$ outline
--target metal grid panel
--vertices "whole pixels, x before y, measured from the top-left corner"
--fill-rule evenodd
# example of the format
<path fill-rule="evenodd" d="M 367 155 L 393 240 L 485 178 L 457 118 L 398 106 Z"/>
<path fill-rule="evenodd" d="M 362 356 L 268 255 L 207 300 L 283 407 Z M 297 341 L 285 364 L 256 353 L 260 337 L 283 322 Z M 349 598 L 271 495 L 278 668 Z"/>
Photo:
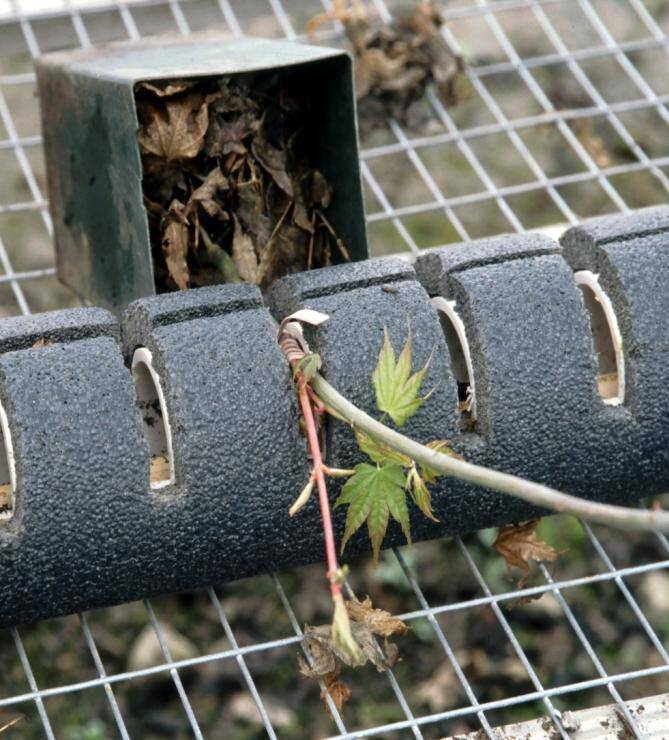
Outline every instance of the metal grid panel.
<path fill-rule="evenodd" d="M 348 678 L 357 695 L 343 718 L 328 699 L 332 721 L 323 718 L 317 691 L 299 682 L 295 660 L 305 619 L 327 618 L 328 603 L 319 566 L 251 580 L 188 597 L 169 597 L 49 622 L 0 635 L 0 721 L 19 711 L 27 716 L 15 732 L 26 737 L 108 737 L 153 736 L 238 737 L 437 737 L 477 729 L 484 738 L 498 737 L 493 727 L 521 718 L 546 716 L 546 737 L 570 738 L 572 730 L 561 719 L 563 709 L 615 702 L 630 736 L 643 738 L 642 719 L 625 701 L 669 690 L 667 599 L 669 543 L 665 537 L 620 536 L 562 517 L 553 519 L 553 528 L 571 547 L 552 572 L 541 566 L 534 585 L 519 589 L 500 576 L 501 561 L 488 548 L 491 532 L 393 551 L 374 574 L 365 558 L 356 563 L 352 585 L 358 593 L 382 591 L 413 628 L 412 644 L 400 646 L 406 659 L 382 677 L 362 671 Z M 361 155 L 372 250 L 376 254 L 411 252 L 429 246 L 511 230 L 565 226 L 587 216 L 665 202 L 669 191 L 667 134 L 669 89 L 666 80 L 669 14 L 662 0 L 458 0 L 445 3 L 445 37 L 453 49 L 466 52 L 470 96 L 450 110 L 429 92 L 423 113 L 429 117 L 418 136 L 395 120 L 365 136 Z M 64 0 L 0 0 L 0 296 L 0 310 L 4 315 L 73 304 L 77 301 L 55 281 L 31 60 L 43 51 L 162 32 L 188 33 L 205 28 L 299 39 L 309 16 L 332 5 L 305 0 L 146 0 L 109 2 Z M 154 708 L 134 705 L 132 698 L 153 681 L 163 702 L 179 708 L 169 728 L 137 718 Z M 158 652 L 146 665 L 123 667 L 112 655 L 127 657 L 137 630 L 149 624 Z M 626 617 L 625 645 L 637 646 L 617 652 L 606 615 L 583 609 L 589 598 L 615 604 L 613 624 Z M 94 708 L 85 736 L 55 722 L 69 716 L 61 707 L 66 700 Z M 194 650 L 184 657 L 172 631 L 190 614 L 210 626 L 203 635 L 189 622 Z M 570 658 L 560 671 L 543 658 L 555 633 Z M 246 608 L 256 610 L 258 596 L 271 607 L 269 620 L 239 618 Z M 372 0 L 373 9 L 385 20 L 398 8 Z M 329 43 L 343 42 L 335 23 L 320 34 Z M 488 651 L 488 673 L 472 657 L 482 660 L 481 643 Z M 494 634 L 494 645 L 462 624 Z M 300 705 L 287 720 L 285 711 L 296 693 Z M 239 710 L 246 697 L 255 711 Z"/>

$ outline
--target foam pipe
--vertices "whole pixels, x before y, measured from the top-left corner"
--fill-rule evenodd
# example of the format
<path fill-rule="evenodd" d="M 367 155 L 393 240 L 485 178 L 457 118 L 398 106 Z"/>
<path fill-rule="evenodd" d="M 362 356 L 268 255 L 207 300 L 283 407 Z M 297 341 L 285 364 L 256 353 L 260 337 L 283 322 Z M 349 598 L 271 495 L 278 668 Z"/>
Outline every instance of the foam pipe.
<path fill-rule="evenodd" d="M 313 350 L 321 353 L 325 378 L 365 411 L 375 412 L 371 376 L 386 329 L 398 350 L 412 327 L 416 368 L 432 357 L 423 387 L 435 392 L 402 430 L 422 442 L 445 437 L 467 460 L 542 482 L 579 496 L 618 504 L 666 491 L 669 484 L 669 391 L 665 366 L 669 349 L 669 208 L 660 208 L 591 221 L 567 231 L 559 244 L 539 235 L 511 235 L 425 252 L 413 267 L 398 259 L 373 260 L 288 276 L 277 283 L 266 300 L 251 286 L 229 285 L 145 298 L 129 306 L 121 325 L 102 309 L 75 309 L 0 321 L 0 494 L 0 625 L 9 625 L 169 592 L 189 590 L 323 559 L 322 533 L 316 499 L 291 520 L 286 512 L 308 477 L 309 464 L 288 366 L 276 343 L 276 321 L 302 306 L 326 312 L 331 320 L 307 334 Z M 521 501 L 443 478 L 434 489 L 435 524 L 412 508 L 412 531 L 416 541 L 526 519 L 541 512 Z M 330 418 L 326 431 L 326 459 L 332 466 L 349 467 L 362 459 L 349 428 Z M 369 549 L 364 530 L 350 544 L 351 554 Z M 402 542 L 399 530 L 391 524 L 386 545 Z M 341 536 L 343 514 L 334 521 Z"/>

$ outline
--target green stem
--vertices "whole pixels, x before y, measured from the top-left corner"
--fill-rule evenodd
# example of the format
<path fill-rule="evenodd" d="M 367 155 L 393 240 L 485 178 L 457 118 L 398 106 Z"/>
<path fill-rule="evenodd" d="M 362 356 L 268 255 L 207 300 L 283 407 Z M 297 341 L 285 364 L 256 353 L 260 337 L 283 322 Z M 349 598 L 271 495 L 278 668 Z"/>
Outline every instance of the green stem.
<path fill-rule="evenodd" d="M 546 486 L 488 468 L 470 463 L 439 452 L 417 442 L 375 420 L 344 397 L 318 373 L 310 381 L 314 390 L 324 403 L 353 426 L 362 430 L 393 449 L 445 475 L 454 477 L 477 486 L 488 488 L 554 511 L 573 515 L 589 521 L 628 530 L 669 532 L 669 512 L 660 510 L 642 510 L 594 502 L 566 494 Z"/>

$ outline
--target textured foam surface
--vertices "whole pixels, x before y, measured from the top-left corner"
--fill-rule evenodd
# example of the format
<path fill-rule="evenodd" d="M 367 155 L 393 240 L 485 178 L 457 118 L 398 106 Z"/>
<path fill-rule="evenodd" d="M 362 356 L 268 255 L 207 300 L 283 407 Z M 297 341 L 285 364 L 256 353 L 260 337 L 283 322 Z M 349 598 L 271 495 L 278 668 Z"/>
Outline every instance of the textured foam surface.
<path fill-rule="evenodd" d="M 657 208 L 639 212 L 638 231 L 643 235 L 634 237 L 631 232 L 632 218 L 626 216 L 624 229 L 620 225 L 620 219 L 587 221 L 580 226 L 570 229 L 561 239 L 565 258 L 575 270 L 590 270 L 598 275 L 599 283 L 611 300 L 622 335 L 627 380 L 626 405 L 636 422 L 644 421 L 644 430 L 651 436 L 647 444 L 661 446 L 665 437 L 657 432 L 668 426 L 661 423 L 669 404 L 669 385 L 666 380 L 669 345 L 669 246 L 669 208 Z M 665 458 L 660 449 L 651 459 Z M 644 455 L 643 447 L 638 454 Z"/>
<path fill-rule="evenodd" d="M 316 496 L 293 520 L 286 512 L 308 478 L 309 467 L 290 370 L 276 342 L 276 323 L 253 286 L 231 285 L 147 298 L 131 305 L 124 317 L 122 352 L 118 325 L 107 311 L 80 309 L 0 321 L 0 400 L 7 414 L 16 463 L 17 487 L 13 517 L 0 520 L 0 626 L 171 592 L 194 589 L 262 572 L 324 559 L 320 515 Z M 302 306 L 328 313 L 329 322 L 306 333 L 313 350 L 322 354 L 324 374 L 333 385 L 366 411 L 376 414 L 371 378 L 386 328 L 398 352 L 412 327 L 415 369 L 432 357 L 423 388 L 434 393 L 402 430 L 421 441 L 445 437 L 467 460 L 540 481 L 579 496 L 622 504 L 669 488 L 669 389 L 666 380 L 669 349 L 669 209 L 654 209 L 632 217 L 600 219 L 569 230 L 558 245 L 544 237 L 514 235 L 430 252 L 418 260 L 417 271 L 401 260 L 376 260 L 290 276 L 277 283 L 268 299 L 277 321 Z M 412 532 L 416 540 L 527 519 L 539 512 L 520 500 L 444 479 L 434 489 L 435 524 L 411 508 Z M 597 364 L 589 316 L 572 272 L 593 270 L 611 302 L 622 332 L 626 375 L 625 402 L 619 406 L 606 405 L 597 392 Z M 164 393 L 173 446 L 175 483 L 159 490 L 150 489 L 150 454 L 127 363 L 138 345 L 149 349 Z M 462 321 L 471 354 L 476 391 L 476 420 L 469 419 L 457 404 L 462 392 L 443 328 L 450 326 L 438 306 L 445 299 Z M 348 467 L 363 459 L 348 426 L 328 418 L 326 453 L 330 464 Z M 351 541 L 351 552 L 370 548 L 364 531 Z M 404 541 L 392 523 L 386 545 Z M 334 522 L 341 535 L 345 514 L 337 511 Z"/>
<path fill-rule="evenodd" d="M 624 241 L 630 239 L 636 239 L 669 231 L 669 209 L 666 205 L 637 210 L 627 214 L 617 214 L 593 218 L 567 230 L 560 240 L 565 249 L 569 250 L 581 243 L 593 242 L 599 244 L 615 241 Z"/>
<path fill-rule="evenodd" d="M 440 248 L 423 251 L 416 261 L 415 267 L 418 278 L 430 295 L 438 295 L 445 275 L 473 267 L 489 265 L 521 258 L 555 253 L 559 252 L 559 245 L 548 237 L 538 234 L 525 233 L 527 234 L 512 234 L 455 244 Z"/>
<path fill-rule="evenodd" d="M 298 309 L 304 300 L 376 285 L 386 285 L 416 278 L 413 267 L 404 260 L 383 258 L 341 265 L 290 275 L 276 282 L 269 293 L 268 304 L 278 321 Z"/>
<path fill-rule="evenodd" d="M 125 351 L 131 354 L 145 336 L 154 328 L 191 320 L 203 317 L 220 315 L 263 305 L 259 289 L 252 285 L 236 284 L 206 287 L 180 292 L 167 293 L 135 301 L 128 306 L 123 316 L 123 336 Z"/>
<path fill-rule="evenodd" d="M 5 625 L 127 600 L 151 588 L 162 553 L 153 546 L 153 533 L 146 528 L 148 455 L 134 404 L 132 385 L 117 343 L 108 336 L 7 353 L 0 357 L 0 398 L 7 413 L 15 453 L 18 482 L 14 517 L 0 526 L 0 624 Z"/>
<path fill-rule="evenodd" d="M 165 556 L 156 591 L 188 589 L 289 565 L 323 556 L 317 506 L 310 507 L 301 521 L 288 519 L 287 510 L 309 477 L 305 444 L 299 433 L 297 406 L 290 370 L 276 342 L 276 327 L 265 307 L 238 309 L 238 299 L 249 294 L 247 286 L 220 286 L 212 315 L 148 329 L 135 337 L 138 343 L 151 351 L 155 368 L 161 377 L 172 431 L 176 473 L 176 485 L 148 495 L 152 502 L 150 526 L 164 541 Z M 127 315 L 136 316 L 146 301 L 136 302 Z M 231 313 L 222 313 L 227 299 Z M 156 298 L 145 300 L 155 307 Z"/>
<path fill-rule="evenodd" d="M 99 336 L 109 336 L 118 340 L 120 333 L 118 322 L 110 312 L 99 308 L 76 308 L 53 311 L 45 314 L 10 317 L 0 321 L 0 353 L 29 348 L 37 342 L 65 342 Z"/>

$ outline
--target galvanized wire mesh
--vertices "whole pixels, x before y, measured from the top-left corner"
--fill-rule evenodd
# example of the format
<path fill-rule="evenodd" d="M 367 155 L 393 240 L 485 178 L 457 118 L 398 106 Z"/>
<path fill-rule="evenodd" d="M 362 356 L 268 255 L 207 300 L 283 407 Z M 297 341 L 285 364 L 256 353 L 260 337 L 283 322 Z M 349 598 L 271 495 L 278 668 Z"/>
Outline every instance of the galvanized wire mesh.
<path fill-rule="evenodd" d="M 625 702 L 668 691 L 669 542 L 663 536 L 618 535 L 561 517 L 550 524 L 555 546 L 568 548 L 553 569 L 539 567 L 530 586 L 518 588 L 502 574 L 503 564 L 489 548 L 491 532 L 393 551 L 375 572 L 360 558 L 351 583 L 358 593 L 370 592 L 407 620 L 414 630 L 401 647 L 405 659 L 383 676 L 370 669 L 348 676 L 355 695 L 342 717 L 329 700 L 330 719 L 321 711 L 318 689 L 300 680 L 296 660 L 304 621 L 329 618 L 320 566 L 259 578 L 185 597 L 167 597 L 0 633 L 0 724 L 22 717 L 8 732 L 21 737 L 349 737 L 438 737 L 473 731 L 492 739 L 501 723 L 544 716 L 545 737 L 570 738 L 576 730 L 561 718 L 565 709 L 614 703 L 628 736 L 644 738 L 643 717 Z M 468 97 L 450 109 L 431 91 L 419 112 L 420 129 L 393 121 L 364 134 L 361 154 L 372 253 L 400 253 L 500 232 L 563 228 L 587 216 L 666 202 L 669 185 L 668 100 L 669 10 L 663 0 L 457 0 L 444 3 L 446 41 L 467 57 Z M 188 33 L 216 27 L 230 32 L 303 38 L 307 19 L 331 5 L 307 0 L 117 0 L 0 0 L 0 310 L 4 316 L 76 304 L 76 299 L 55 281 L 32 59 L 44 51 L 166 32 Z M 343 44 L 341 29 L 334 23 L 321 27 L 319 37 L 331 44 Z M 139 633 L 153 637 L 153 655 L 134 660 Z M 403 6 L 372 0 L 372 8 L 384 21 Z"/>

